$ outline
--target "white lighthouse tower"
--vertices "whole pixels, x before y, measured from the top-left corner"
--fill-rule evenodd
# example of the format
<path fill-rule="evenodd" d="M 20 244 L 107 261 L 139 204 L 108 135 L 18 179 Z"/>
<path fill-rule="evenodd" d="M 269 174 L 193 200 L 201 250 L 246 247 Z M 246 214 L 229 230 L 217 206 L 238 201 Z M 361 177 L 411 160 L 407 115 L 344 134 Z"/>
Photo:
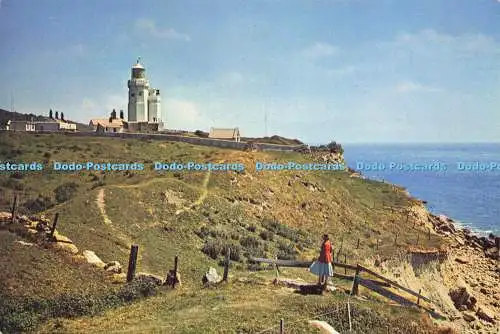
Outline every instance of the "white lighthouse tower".
<path fill-rule="evenodd" d="M 157 131 L 162 129 L 163 125 L 161 118 L 161 102 L 159 89 L 150 88 L 149 80 L 146 77 L 145 68 L 140 62 L 140 58 L 138 58 L 137 63 L 131 67 L 131 78 L 128 82 L 129 93 L 128 100 L 128 115 L 129 131 L 135 131 L 150 130 Z"/>

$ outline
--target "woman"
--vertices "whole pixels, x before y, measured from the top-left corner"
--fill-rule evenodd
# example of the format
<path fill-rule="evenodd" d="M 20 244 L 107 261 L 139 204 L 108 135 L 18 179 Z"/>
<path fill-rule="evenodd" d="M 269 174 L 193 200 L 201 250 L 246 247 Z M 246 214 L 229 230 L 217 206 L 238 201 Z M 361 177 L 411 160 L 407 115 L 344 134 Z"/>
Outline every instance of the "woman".
<path fill-rule="evenodd" d="M 314 274 L 318 275 L 318 285 L 326 286 L 328 278 L 333 275 L 332 258 L 332 248 L 331 243 L 327 234 L 323 234 L 323 242 L 321 248 L 320 255 L 317 261 L 312 264 L 309 269 Z"/>

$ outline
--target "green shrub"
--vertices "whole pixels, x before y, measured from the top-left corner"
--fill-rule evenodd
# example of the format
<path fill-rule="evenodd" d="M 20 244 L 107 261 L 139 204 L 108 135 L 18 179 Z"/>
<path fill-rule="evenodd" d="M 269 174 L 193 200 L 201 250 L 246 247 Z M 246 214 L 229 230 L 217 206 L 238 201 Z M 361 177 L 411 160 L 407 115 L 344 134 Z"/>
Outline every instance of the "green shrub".
<path fill-rule="evenodd" d="M 260 245 L 260 243 L 258 239 L 257 239 L 253 236 L 249 236 L 245 237 L 240 240 L 240 244 L 244 247 L 251 248 L 258 248 Z"/>
<path fill-rule="evenodd" d="M 223 245 L 221 241 L 217 240 L 210 240 L 206 241 L 201 251 L 213 259 L 217 259 L 220 254 L 222 253 L 224 245 Z"/>
<path fill-rule="evenodd" d="M 270 231 L 265 230 L 265 231 L 260 232 L 260 234 L 259 234 L 262 239 L 268 241 L 272 241 L 274 237 L 274 233 Z"/>
<path fill-rule="evenodd" d="M 256 226 L 254 224 L 250 224 L 247 228 L 248 231 L 252 232 L 256 232 Z"/>
<path fill-rule="evenodd" d="M 294 260 L 298 254 L 298 253 L 293 244 L 284 242 L 279 242 L 278 245 L 278 259 L 287 260 Z"/>
<path fill-rule="evenodd" d="M 27 201 L 24 205 L 29 211 L 34 213 L 44 211 L 54 206 L 54 202 L 53 201 L 50 197 L 39 194 L 39 195 L 36 199 Z"/>
<path fill-rule="evenodd" d="M 78 184 L 77 184 L 73 182 L 67 182 L 57 187 L 54 191 L 55 197 L 57 202 L 60 203 L 66 202 L 72 198 L 76 192 L 78 188 Z"/>

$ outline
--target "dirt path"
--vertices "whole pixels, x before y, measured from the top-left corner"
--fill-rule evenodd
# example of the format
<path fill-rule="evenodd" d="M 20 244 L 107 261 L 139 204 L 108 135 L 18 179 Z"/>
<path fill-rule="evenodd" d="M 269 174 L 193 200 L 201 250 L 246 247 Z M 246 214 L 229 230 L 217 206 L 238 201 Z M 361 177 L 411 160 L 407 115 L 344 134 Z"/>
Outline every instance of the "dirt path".
<path fill-rule="evenodd" d="M 210 180 L 211 172 L 212 171 L 208 170 L 203 181 L 201 193 L 198 199 L 190 205 L 188 206 L 183 207 L 183 208 L 176 211 L 176 215 L 180 215 L 184 212 L 191 210 L 202 204 L 208 194 L 208 185 Z"/>
<path fill-rule="evenodd" d="M 120 245 L 119 243 L 121 249 L 128 252 L 129 249 L 132 244 L 132 240 L 127 236 L 113 226 L 112 222 L 106 212 L 105 203 L 105 189 L 101 188 L 98 192 L 96 198 L 96 203 L 99 209 L 105 225 L 107 225 L 113 230 L 113 234 L 116 238 L 120 240 Z"/>
<path fill-rule="evenodd" d="M 112 222 L 108 216 L 107 216 L 105 208 L 105 190 L 103 187 L 101 190 L 100 188 L 96 198 L 96 203 L 100 211 L 100 212 L 105 224 L 110 225 L 112 225 Z"/>

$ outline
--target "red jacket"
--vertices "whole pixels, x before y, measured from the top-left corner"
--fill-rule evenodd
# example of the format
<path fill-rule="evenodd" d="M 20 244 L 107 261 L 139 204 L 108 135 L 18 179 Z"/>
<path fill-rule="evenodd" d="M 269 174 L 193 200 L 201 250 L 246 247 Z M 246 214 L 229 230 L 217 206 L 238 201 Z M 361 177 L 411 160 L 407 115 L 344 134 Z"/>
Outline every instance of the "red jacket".
<path fill-rule="evenodd" d="M 331 263 L 332 261 L 332 251 L 331 242 L 328 240 L 323 243 L 318 261 L 324 263 Z"/>

